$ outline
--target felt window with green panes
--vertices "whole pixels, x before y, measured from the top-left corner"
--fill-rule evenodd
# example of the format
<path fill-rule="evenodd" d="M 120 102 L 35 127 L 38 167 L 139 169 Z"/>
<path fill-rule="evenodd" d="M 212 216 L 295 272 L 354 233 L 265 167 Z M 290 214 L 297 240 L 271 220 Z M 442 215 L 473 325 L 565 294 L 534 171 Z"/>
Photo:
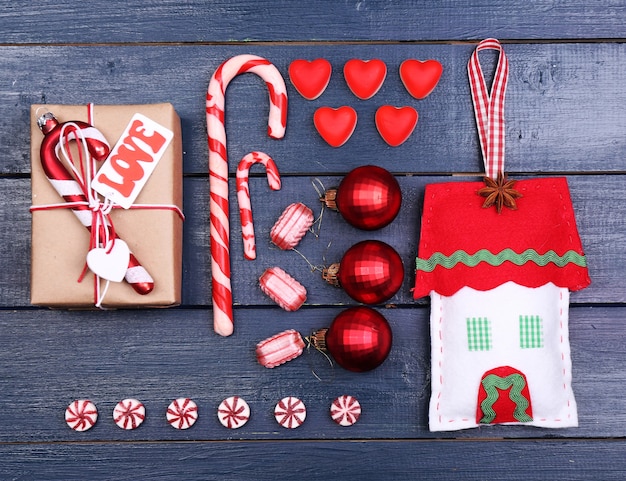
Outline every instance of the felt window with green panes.
<path fill-rule="evenodd" d="M 493 348 L 492 329 L 491 322 L 488 318 L 482 317 L 472 317 L 466 319 L 468 346 L 469 351 L 488 351 Z M 527 315 L 519 315 L 519 345 L 521 349 L 540 348 L 544 347 L 543 324 L 541 316 Z"/>

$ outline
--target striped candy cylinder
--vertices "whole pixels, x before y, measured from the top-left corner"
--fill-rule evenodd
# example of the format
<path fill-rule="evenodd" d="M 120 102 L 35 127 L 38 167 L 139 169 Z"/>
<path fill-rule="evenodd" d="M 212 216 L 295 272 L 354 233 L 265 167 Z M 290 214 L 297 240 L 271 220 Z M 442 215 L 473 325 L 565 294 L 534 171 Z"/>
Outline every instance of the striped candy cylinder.
<path fill-rule="evenodd" d="M 273 368 L 299 357 L 302 353 L 305 346 L 304 342 L 300 333 L 293 329 L 289 329 L 275 335 L 258 343 L 256 347 L 256 356 L 259 363 L 268 368 Z"/>
<path fill-rule="evenodd" d="M 215 332 L 223 336 L 231 335 L 233 330 L 232 295 L 230 273 L 229 239 L 228 164 L 225 125 L 225 92 L 230 81 L 239 74 L 254 73 L 263 79 L 268 87 L 270 104 L 268 123 L 268 133 L 270 137 L 278 139 L 284 136 L 286 126 L 287 106 L 287 94 L 284 80 L 274 65 L 264 58 L 252 55 L 238 55 L 227 60 L 218 67 L 209 83 L 206 99 L 206 112 L 209 158 L 210 214 L 210 231 L 212 278 L 212 294 L 214 325 Z"/>
<path fill-rule="evenodd" d="M 254 230 L 251 206 L 249 186 L 249 170 L 256 162 L 265 165 L 269 188 L 275 191 L 281 189 L 281 182 L 279 172 L 273 160 L 266 154 L 262 152 L 251 152 L 245 156 L 238 165 L 236 176 L 236 182 L 244 249 L 244 257 L 249 260 L 256 259 L 255 235 Z"/>
<path fill-rule="evenodd" d="M 68 170 L 58 155 L 64 148 L 63 144 L 72 140 L 79 142 L 79 149 L 83 149 L 80 141 L 84 140 L 89 155 L 96 161 L 104 160 L 109 153 L 110 149 L 108 144 L 101 132 L 88 123 L 77 121 L 60 123 L 49 111 L 38 119 L 38 124 L 44 135 L 40 150 L 40 156 L 43 169 L 49 181 L 60 196 L 71 205 L 71 210 L 82 224 L 91 232 L 94 220 L 94 213 L 98 211 L 102 212 L 102 205 L 91 205 L 88 199 L 89 180 L 84 178 L 76 180 Z M 149 294 L 154 288 L 154 280 L 131 252 L 125 278 L 137 293 L 142 295 Z M 110 235 L 118 239 L 108 220 L 107 215 L 103 215 L 104 222 L 100 223 L 99 237 L 105 239 Z M 81 165 L 81 171 L 85 173 L 85 166 Z M 91 162 L 91 159 L 83 159 L 84 162 Z"/>
<path fill-rule="evenodd" d="M 283 250 L 293 249 L 299 242 L 313 224 L 314 218 L 311 209 L 302 203 L 291 203 L 283 212 L 270 231 L 270 237 L 272 242 L 278 247 Z"/>
<path fill-rule="evenodd" d="M 265 270 L 259 280 L 260 287 L 262 291 L 282 308 L 287 311 L 294 311 L 300 308 L 307 298 L 307 291 L 300 283 L 282 269 L 278 267 L 272 267 Z"/>

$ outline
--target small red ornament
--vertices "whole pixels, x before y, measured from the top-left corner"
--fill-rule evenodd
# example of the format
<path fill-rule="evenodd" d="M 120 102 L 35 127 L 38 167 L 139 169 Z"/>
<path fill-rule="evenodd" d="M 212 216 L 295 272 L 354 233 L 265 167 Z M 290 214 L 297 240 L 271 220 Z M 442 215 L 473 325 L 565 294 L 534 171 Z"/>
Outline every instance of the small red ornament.
<path fill-rule="evenodd" d="M 384 168 L 372 165 L 366 165 L 354 169 L 347 174 L 341 182 L 338 188 L 328 189 L 320 199 L 330 208 L 339 212 L 350 225 L 363 230 L 375 230 L 384 227 L 393 221 L 399 212 L 402 200 L 402 195 L 400 187 L 394 176 Z"/>
<path fill-rule="evenodd" d="M 371 308 L 362 306 L 348 308 L 336 316 L 328 329 L 322 329 L 313 333 L 313 344 L 319 349 L 326 349 L 337 363 L 346 370 L 357 372 L 364 372 L 374 369 L 384 362 L 390 352 L 392 343 L 392 332 L 389 324 L 383 315 Z"/>
<path fill-rule="evenodd" d="M 397 293 L 402 284 L 404 276 L 404 270 L 401 258 L 393 248 L 384 242 L 376 240 L 365 240 L 354 245 L 346 251 L 340 263 L 335 263 L 323 270 L 322 277 L 332 285 L 343 288 L 350 297 L 359 302 L 367 304 L 377 304 L 387 300 Z"/>

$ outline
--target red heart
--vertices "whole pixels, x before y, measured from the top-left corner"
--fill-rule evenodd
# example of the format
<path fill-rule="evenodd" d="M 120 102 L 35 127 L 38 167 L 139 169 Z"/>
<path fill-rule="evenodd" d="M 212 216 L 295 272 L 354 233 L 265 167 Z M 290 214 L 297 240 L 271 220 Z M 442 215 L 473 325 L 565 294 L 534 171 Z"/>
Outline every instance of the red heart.
<path fill-rule="evenodd" d="M 413 131 L 418 121 L 418 112 L 410 106 L 400 107 L 396 107 L 388 105 L 384 105 L 379 108 L 375 115 L 375 120 L 376 126 L 381 136 L 390 146 L 395 147 L 406 141 Z"/>
<path fill-rule="evenodd" d="M 439 81 L 443 71 L 441 63 L 433 59 L 422 61 L 411 59 L 407 59 L 400 65 L 400 77 L 405 87 L 410 94 L 417 99 L 423 99 L 429 95 L 434 89 Z"/>
<path fill-rule="evenodd" d="M 330 145 L 334 147 L 339 147 L 345 143 L 351 136 L 356 126 L 357 120 L 357 115 L 355 110 L 348 106 L 343 106 L 336 109 L 328 107 L 321 107 L 316 110 L 314 114 L 314 124 L 321 137 Z"/>
<path fill-rule="evenodd" d="M 344 76 L 350 90 L 360 99 L 365 100 L 374 96 L 378 91 L 382 85 L 386 77 L 387 69 L 383 61 L 376 59 L 363 61 L 358 59 L 350 59 L 344 66 Z"/>
<path fill-rule="evenodd" d="M 292 83 L 298 92 L 307 100 L 313 100 L 319 97 L 325 90 L 330 80 L 332 68 L 330 63 L 325 59 L 319 59 L 310 61 L 301 59 L 295 60 L 289 65 L 289 76 Z"/>

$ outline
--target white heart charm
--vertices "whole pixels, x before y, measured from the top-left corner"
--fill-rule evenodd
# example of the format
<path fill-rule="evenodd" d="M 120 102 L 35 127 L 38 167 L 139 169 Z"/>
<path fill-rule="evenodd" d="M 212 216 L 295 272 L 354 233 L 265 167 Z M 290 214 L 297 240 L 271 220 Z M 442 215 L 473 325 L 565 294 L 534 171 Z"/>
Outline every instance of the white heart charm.
<path fill-rule="evenodd" d="M 109 252 L 110 242 L 106 248 L 94 248 L 88 252 L 86 261 L 88 266 L 92 272 L 101 278 L 115 282 L 121 282 L 124 278 L 127 270 L 130 257 L 130 250 L 126 242 L 120 239 L 116 239 L 112 247 Z"/>

